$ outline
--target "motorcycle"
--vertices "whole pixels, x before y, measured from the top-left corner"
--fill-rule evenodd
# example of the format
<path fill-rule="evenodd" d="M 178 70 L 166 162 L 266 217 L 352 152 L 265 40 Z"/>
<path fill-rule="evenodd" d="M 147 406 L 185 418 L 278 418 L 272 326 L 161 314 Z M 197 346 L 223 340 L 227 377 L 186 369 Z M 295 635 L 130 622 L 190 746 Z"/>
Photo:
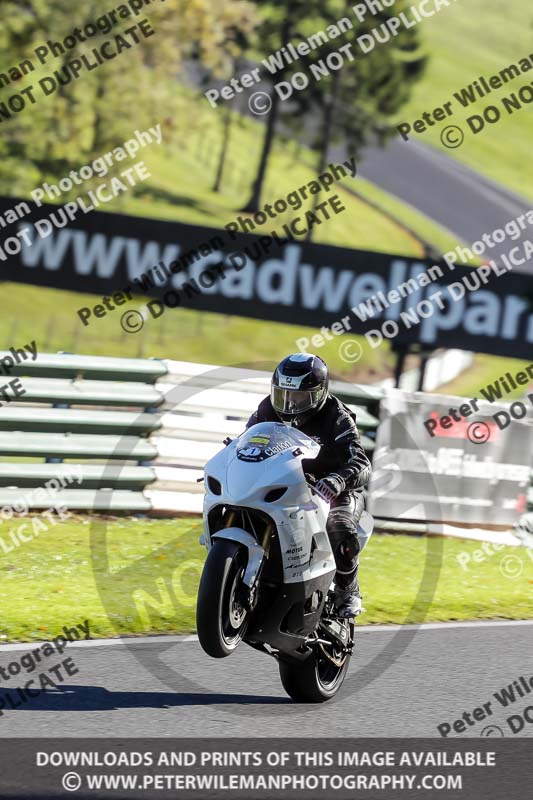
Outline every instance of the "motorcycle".
<path fill-rule="evenodd" d="M 335 612 L 332 580 L 336 571 L 334 555 L 325 529 L 330 505 L 317 491 L 304 472 L 302 462 L 317 458 L 320 447 L 312 438 L 281 423 L 269 422 L 254 425 L 213 457 L 205 466 L 204 529 L 200 541 L 208 550 L 199 586 L 196 617 L 198 637 L 203 650 L 214 658 L 229 657 L 242 642 L 277 659 L 282 684 L 289 696 L 297 702 L 325 702 L 337 694 L 346 676 L 354 646 L 355 619 L 340 619 Z M 368 512 L 363 512 L 357 532 L 362 550 L 372 533 L 373 521 Z"/>

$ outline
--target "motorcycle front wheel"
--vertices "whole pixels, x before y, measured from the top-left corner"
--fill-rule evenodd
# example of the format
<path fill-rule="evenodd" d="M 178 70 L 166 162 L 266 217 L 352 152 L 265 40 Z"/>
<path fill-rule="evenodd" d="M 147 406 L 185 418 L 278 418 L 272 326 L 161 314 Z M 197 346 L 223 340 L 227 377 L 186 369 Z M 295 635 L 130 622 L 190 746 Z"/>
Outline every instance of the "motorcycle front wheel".
<path fill-rule="evenodd" d="M 243 607 L 240 600 L 242 580 L 247 562 L 246 550 L 238 543 L 225 539 L 217 539 L 209 551 L 202 574 L 199 587 L 196 616 L 197 631 L 200 643 L 204 651 L 213 658 L 221 658 L 229 656 L 243 639 L 249 617 L 249 610 Z"/>
<path fill-rule="evenodd" d="M 349 666 L 351 655 L 347 653 L 343 658 L 339 658 L 340 654 L 336 654 L 339 663 L 334 663 L 321 647 L 317 647 L 311 655 L 303 662 L 297 662 L 279 661 L 279 669 L 281 681 L 286 692 L 295 701 L 301 703 L 320 703 L 332 699 L 338 693 L 345 679 Z M 353 639 L 354 627 L 351 622 L 351 636 Z"/>

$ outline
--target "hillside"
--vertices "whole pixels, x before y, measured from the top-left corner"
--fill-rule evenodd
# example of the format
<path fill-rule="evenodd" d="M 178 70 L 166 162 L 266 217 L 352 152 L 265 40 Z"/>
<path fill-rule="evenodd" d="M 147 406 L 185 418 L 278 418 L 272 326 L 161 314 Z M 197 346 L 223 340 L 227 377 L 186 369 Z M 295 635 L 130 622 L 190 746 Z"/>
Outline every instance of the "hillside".
<path fill-rule="evenodd" d="M 513 0 L 512 5 L 502 0 L 467 0 L 456 3 L 424 22 L 424 35 L 430 60 L 424 77 L 414 88 L 410 102 L 402 109 L 397 122 L 412 122 L 426 111 L 430 112 L 452 99 L 453 116 L 422 134 L 415 134 L 416 140 L 430 144 L 522 196 L 533 199 L 533 183 L 528 177 L 527 167 L 531 158 L 531 142 L 533 138 L 533 116 L 527 103 L 510 115 L 502 109 L 500 100 L 526 85 L 531 88 L 533 69 L 482 98 L 467 108 L 462 108 L 452 96 L 482 76 L 487 79 L 528 56 L 533 64 L 533 49 L 531 37 L 533 18 L 531 3 L 527 0 Z M 465 122 L 473 114 L 481 115 L 486 106 L 497 105 L 503 113 L 498 123 L 488 125 L 475 136 Z M 447 124 L 460 126 L 465 134 L 465 142 L 456 149 L 446 149 L 439 139 L 442 131 Z"/>

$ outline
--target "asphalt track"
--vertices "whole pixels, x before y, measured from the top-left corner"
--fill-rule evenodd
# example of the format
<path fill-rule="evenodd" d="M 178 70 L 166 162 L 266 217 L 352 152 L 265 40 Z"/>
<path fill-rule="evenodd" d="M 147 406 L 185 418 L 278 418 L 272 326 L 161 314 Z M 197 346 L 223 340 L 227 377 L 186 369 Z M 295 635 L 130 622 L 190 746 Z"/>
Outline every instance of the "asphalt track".
<path fill-rule="evenodd" d="M 274 660 L 243 645 L 227 660 L 213 660 L 204 655 L 195 637 L 157 637 L 138 640 L 106 640 L 69 645 L 65 654 L 71 656 L 79 672 L 65 683 L 0 716 L 0 736 L 77 737 L 81 736 L 164 737 L 290 736 L 439 737 L 438 727 L 492 700 L 493 715 L 466 728 L 461 736 L 497 735 L 493 726 L 498 726 L 507 738 L 514 736 L 505 719 L 533 705 L 533 690 L 505 709 L 492 696 L 521 676 L 533 680 L 533 621 L 519 622 L 467 623 L 357 629 L 357 651 L 342 693 L 335 701 L 320 705 L 295 705 L 284 695 Z M 21 658 L 29 645 L 7 645 L 0 650 L 0 665 Z M 2 691 L 24 685 L 27 676 L 2 683 Z M 533 724 L 527 723 L 519 736 L 533 736 Z"/>
<path fill-rule="evenodd" d="M 410 205 L 448 230 L 461 243 L 470 244 L 481 239 L 484 233 L 490 234 L 533 207 L 530 202 L 476 172 L 443 152 L 413 140 L 406 142 L 397 137 L 384 148 L 369 148 L 363 152 L 358 169 L 358 174 Z M 492 250 L 487 250 L 486 258 L 496 258 L 531 236 L 526 230 L 516 242 L 509 239 Z M 533 267 L 531 263 L 522 267 L 516 267 L 515 271 L 533 272 Z"/>

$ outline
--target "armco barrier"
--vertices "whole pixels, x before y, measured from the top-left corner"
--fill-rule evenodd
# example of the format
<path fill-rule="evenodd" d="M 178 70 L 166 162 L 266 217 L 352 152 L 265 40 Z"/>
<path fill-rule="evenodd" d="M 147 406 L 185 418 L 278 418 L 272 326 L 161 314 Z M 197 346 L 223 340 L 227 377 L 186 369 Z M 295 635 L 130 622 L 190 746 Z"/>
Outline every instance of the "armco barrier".
<path fill-rule="evenodd" d="M 149 360 L 39 353 L 36 360 L 15 365 L 10 374 L 20 377 L 26 393 L 0 408 L 0 507 L 10 506 L 29 494 L 28 488 L 37 487 L 68 470 L 68 464 L 81 464 L 81 485 L 61 491 L 57 497 L 71 510 L 159 513 L 199 513 L 202 507 L 203 485 L 197 482 L 205 462 L 221 448 L 224 437 L 239 435 L 253 410 L 270 389 L 270 373 L 166 360 Z M 366 451 L 371 457 L 378 420 L 381 389 L 333 382 L 331 389 L 355 410 Z M 186 382 L 189 398 L 177 405 L 167 399 L 176 385 Z M 35 509 L 40 507 L 37 499 L 30 500 Z"/>

